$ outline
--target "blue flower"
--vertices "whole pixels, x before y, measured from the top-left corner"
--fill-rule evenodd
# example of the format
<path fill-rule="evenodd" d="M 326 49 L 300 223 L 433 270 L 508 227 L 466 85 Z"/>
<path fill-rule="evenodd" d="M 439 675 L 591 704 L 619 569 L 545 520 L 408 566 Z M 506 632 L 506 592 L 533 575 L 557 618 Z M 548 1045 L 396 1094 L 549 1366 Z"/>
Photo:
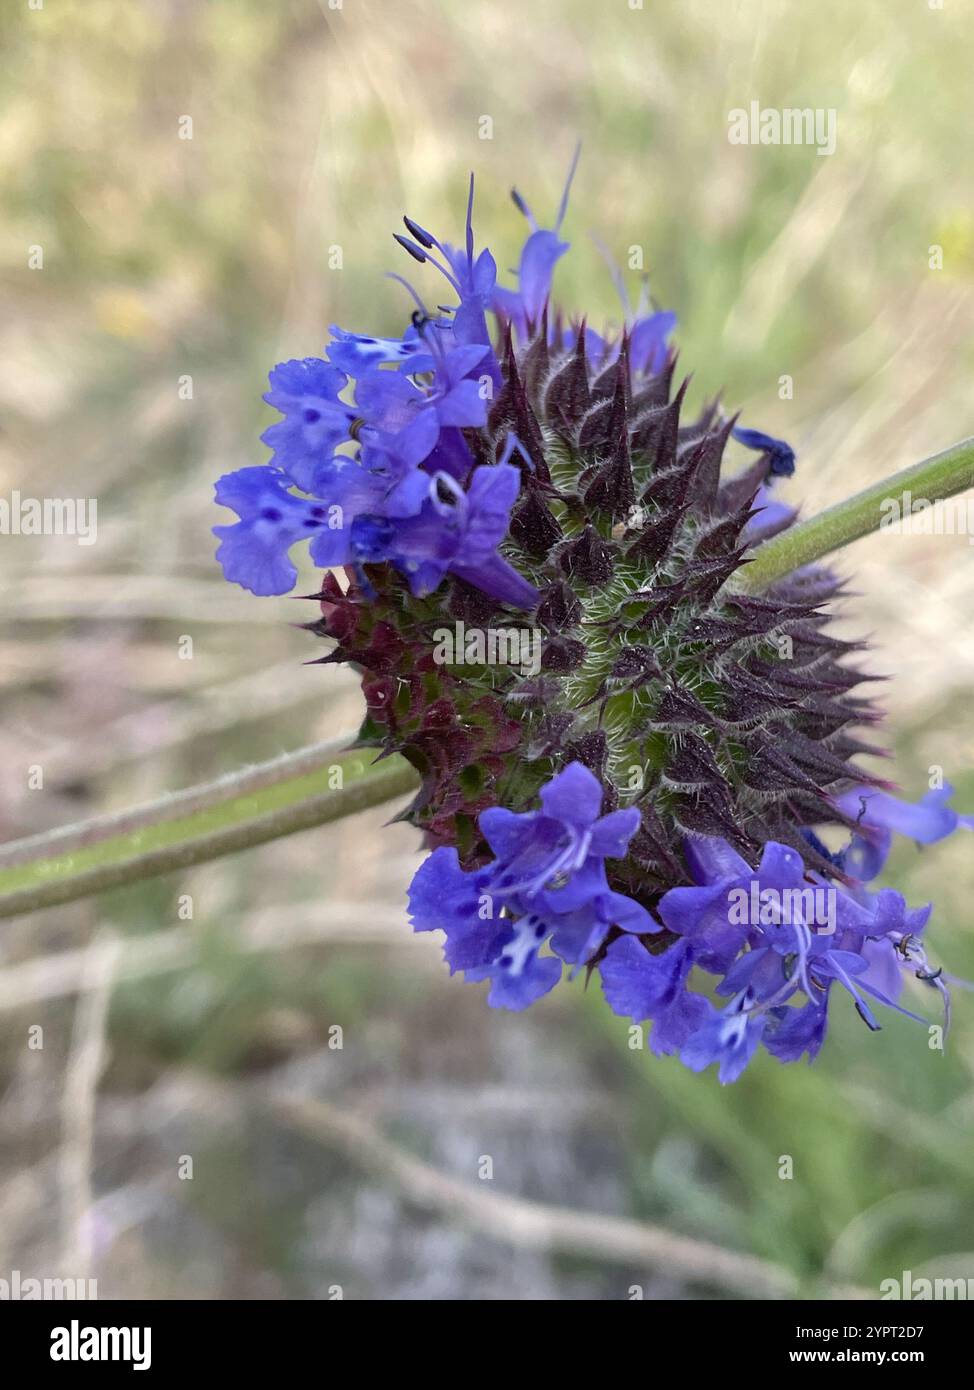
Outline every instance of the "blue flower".
<path fill-rule="evenodd" d="M 790 506 L 775 498 L 767 484 L 760 484 L 752 504 L 755 514 L 747 522 L 741 534 L 741 539 L 755 545 L 777 534 L 791 525 L 797 517 L 798 509 Z"/>
<path fill-rule="evenodd" d="M 490 336 L 486 320 L 486 313 L 492 302 L 496 284 L 497 268 L 493 255 L 487 248 L 475 256 L 472 220 L 474 181 L 471 174 L 468 197 L 465 244 L 461 251 L 444 243 L 441 248 L 446 256 L 455 275 L 460 303 L 453 315 L 453 332 L 455 341 L 461 345 L 490 343 Z M 489 369 L 496 385 L 501 385 L 501 374 L 492 350 L 489 359 Z M 441 244 L 430 238 L 437 247 Z"/>
<path fill-rule="evenodd" d="M 770 1030 L 762 1034 L 762 1041 L 766 1049 L 778 1060 L 784 1063 L 796 1061 L 804 1054 L 808 1055 L 809 1061 L 813 1060 L 820 1050 L 827 1034 L 827 992 L 821 1002 L 811 1001 L 800 1007 L 777 1006 L 770 1010 Z"/>
<path fill-rule="evenodd" d="M 316 468 L 312 482 L 316 497 L 298 497 L 288 489 L 289 479 L 270 467 L 248 467 L 219 479 L 215 500 L 239 513 L 239 523 L 212 528 L 221 541 L 217 555 L 227 578 L 261 595 L 285 594 L 294 586 L 298 574 L 287 553 L 300 540 L 312 537 L 310 556 L 320 567 L 391 562 L 406 578 L 418 597 L 434 591 L 449 572 L 502 602 L 529 610 L 538 602 L 538 590 L 498 553 L 520 485 L 520 472 L 510 464 L 486 465 L 474 470 L 466 492 L 445 472 L 433 476 L 420 469 L 367 470 L 358 459 L 336 456 Z"/>
<path fill-rule="evenodd" d="M 418 387 L 407 375 L 376 368 L 359 377 L 354 398 L 363 424 L 357 433 L 363 444 L 379 449 L 410 466 L 420 463 L 430 455 L 439 440 L 441 430 L 452 427 L 482 427 L 486 422 L 486 399 L 479 382 L 469 376 L 484 359 L 488 349 L 485 345 L 467 345 L 439 354 L 435 359 L 433 387 L 428 390 Z"/>
<path fill-rule="evenodd" d="M 326 506 L 312 499 L 297 497 L 288 490 L 289 479 L 270 467 L 254 466 L 220 477 L 216 485 L 216 502 L 235 510 L 240 518 L 236 524 L 213 527 L 214 533 L 222 539 L 216 554 L 227 579 L 242 585 L 258 595 L 266 596 L 287 593 L 296 583 L 297 572 L 287 555 L 290 549 L 299 539 L 312 538 L 311 555 L 320 564 L 337 563 L 332 554 L 335 532 L 330 525 L 335 519 Z"/>
<path fill-rule="evenodd" d="M 795 452 L 787 443 L 759 431 L 737 427 L 732 430 L 732 437 L 750 449 L 759 451 L 761 457 L 740 477 L 756 489 L 751 505 L 754 513 L 747 522 L 741 534 L 741 539 L 751 544 L 758 544 L 790 526 L 797 517 L 798 509 L 785 504 L 775 498 L 771 485 L 777 477 L 791 476 L 795 470 Z"/>
<path fill-rule="evenodd" d="M 531 231 L 522 249 L 517 273 L 518 289 L 514 291 L 499 287 L 494 290 L 493 311 L 512 321 L 521 340 L 528 337 L 534 325 L 540 322 L 542 312 L 549 298 L 554 268 L 557 262 L 571 246 L 560 238 L 560 232 L 566 211 L 569 194 L 580 152 L 580 145 L 575 151 L 566 181 L 553 229 L 540 228 L 528 205 L 516 190 L 511 191 L 515 204 L 528 221 Z"/>
<path fill-rule="evenodd" d="M 441 310 L 452 318 L 433 320 L 407 281 L 402 281 L 417 303 L 420 319 L 427 325 L 446 331 L 452 346 L 483 346 L 485 368 L 495 387 L 501 387 L 502 377 L 491 343 L 485 315 L 492 302 L 496 280 L 496 262 L 487 248 L 475 256 L 472 223 L 474 180 L 471 174 L 468 194 L 464 249 L 457 249 L 438 239 L 408 216 L 403 219 L 411 238 L 396 234 L 395 238 L 417 262 L 431 264 L 447 281 L 459 298 L 458 306 L 440 306 Z M 431 254 L 434 249 L 440 253 L 442 261 Z"/>
<path fill-rule="evenodd" d="M 385 338 L 348 332 L 335 325 L 331 326 L 332 341 L 326 348 L 327 357 L 333 365 L 354 378 L 379 365 L 395 363 L 401 364 L 403 370 L 414 374 L 432 369 L 428 347 L 421 337 L 416 324 L 411 324 L 400 338 Z"/>
<path fill-rule="evenodd" d="M 638 299 L 634 307 L 631 300 L 624 273 L 606 248 L 597 243 L 607 264 L 624 312 L 630 369 L 634 377 L 658 373 L 666 363 L 669 349 L 667 339 L 678 323 L 676 314 L 670 311 L 645 312 L 651 307 L 647 277 L 643 276 Z M 588 361 L 602 369 L 617 360 L 622 347 L 623 337 L 616 337 L 611 343 L 587 326 L 585 332 L 585 350 Z M 567 351 L 574 351 L 576 344 L 576 329 L 563 329 L 561 346 Z"/>
<path fill-rule="evenodd" d="M 774 476 L 791 476 L 795 470 L 795 454 L 793 449 L 784 441 L 755 430 L 736 427 L 732 432 L 733 438 L 749 449 L 758 451 L 767 457 L 770 474 Z"/>
<path fill-rule="evenodd" d="M 447 473 L 413 475 L 409 489 L 401 487 L 398 495 L 408 497 L 418 488 L 425 497 L 420 508 L 412 514 L 399 517 L 377 514 L 358 516 L 351 525 L 351 556 L 360 564 L 390 562 L 407 577 L 413 594 L 421 596 L 434 591 L 449 572 L 495 598 L 518 608 L 534 608 L 539 598 L 537 589 L 496 552 L 508 529 L 510 511 L 520 488 L 520 472 L 511 465 L 486 465 L 474 470 L 466 493 Z"/>
<path fill-rule="evenodd" d="M 679 1050 L 694 1032 L 702 1026 L 708 1017 L 708 1001 L 702 996 L 687 989 L 686 982 L 694 963 L 693 952 L 689 942 L 681 940 L 654 954 L 632 936 L 623 936 L 610 943 L 600 967 L 604 995 L 613 1012 L 638 1022 L 653 1021 L 649 1046 L 656 1055 L 668 1055 Z"/>
<path fill-rule="evenodd" d="M 718 1076 L 721 1084 L 727 1084 L 737 1080 L 746 1068 L 761 1041 L 767 1022 L 767 1017 L 746 1008 L 746 996 L 742 993 L 724 1009 L 718 1012 L 707 1000 L 707 1019 L 684 1044 L 680 1051 L 680 1060 L 693 1071 L 699 1071 L 716 1062 L 719 1067 Z"/>
<path fill-rule="evenodd" d="M 622 857 L 639 823 L 639 812 L 631 808 L 600 816 L 603 787 L 590 771 L 576 761 L 541 788 L 541 810 L 517 814 L 500 807 L 488 808 L 479 818 L 480 829 L 495 858 L 491 864 L 469 873 L 462 871 L 455 848 L 437 848 L 418 869 L 409 891 L 410 914 L 416 931 L 443 929 L 446 935 L 445 957 L 452 971 L 462 970 L 468 980 L 490 979 L 489 1004 L 520 1010 L 550 990 L 562 976 L 562 961 L 580 967 L 599 949 L 612 926 L 635 932 L 656 931 L 657 925 L 642 905 L 608 887 L 604 859 Z M 548 940 L 554 956 L 538 954 Z"/>
<path fill-rule="evenodd" d="M 667 340 L 676 325 L 677 315 L 669 311 L 661 311 L 645 316 L 636 318 L 631 327 L 629 344 L 630 364 L 634 373 L 654 374 L 660 371 L 666 361 L 668 350 Z"/>
<path fill-rule="evenodd" d="M 669 349 L 667 340 L 677 321 L 676 315 L 668 311 L 633 317 L 627 307 L 626 320 L 630 369 L 634 377 L 656 373 L 664 366 Z M 618 361 L 623 343 L 623 335 L 607 336 L 586 325 L 584 329 L 585 353 L 589 365 L 595 369 L 603 370 Z M 560 344 L 565 351 L 574 351 L 583 330 L 574 326 L 566 326 L 561 331 Z M 553 332 L 549 335 L 557 342 L 557 337 Z"/>
<path fill-rule="evenodd" d="M 221 541 L 218 554 L 227 578 L 263 595 L 288 592 L 298 576 L 289 551 L 298 541 L 311 537 L 311 560 L 323 567 L 357 565 L 362 594 L 375 594 L 360 566 L 388 562 L 406 576 L 414 595 L 427 595 L 451 573 L 503 602 L 527 609 L 537 604 L 538 590 L 498 554 L 520 486 L 520 473 L 510 465 L 511 439 L 498 465 L 477 468 L 467 433 L 486 429 L 488 406 L 502 380 L 485 319 L 496 283 L 496 266 L 488 250 L 475 255 L 472 222 L 473 182 L 471 178 L 464 249 L 454 250 L 406 217 L 408 236 L 397 238 L 415 259 L 435 265 L 457 294 L 460 303 L 432 318 L 408 284 L 418 309 L 400 339 L 356 334 L 335 326 L 326 359 L 308 358 L 281 363 L 272 370 L 266 399 L 284 418 L 264 431 L 263 440 L 273 451 L 269 465 L 224 476 L 217 486 L 217 501 L 237 511 L 239 522 L 213 528 Z M 481 434 L 480 460 L 492 447 Z M 354 440 L 356 453 L 339 452 Z"/>
<path fill-rule="evenodd" d="M 354 560 L 351 527 L 357 514 L 383 508 L 389 515 L 404 516 L 419 509 L 432 481 L 424 473 L 419 491 L 404 470 L 367 469 L 356 459 L 338 454 L 314 466 L 308 485 L 312 497 L 300 497 L 290 490 L 290 477 L 269 466 L 248 467 L 220 477 L 216 486 L 216 502 L 237 512 L 240 519 L 236 524 L 215 526 L 212 531 L 222 540 L 216 554 L 227 578 L 264 597 L 291 591 L 298 574 L 288 554 L 297 542 L 311 538 L 310 557 L 320 567 L 342 566 Z"/>
<path fill-rule="evenodd" d="M 974 817 L 959 814 L 947 804 L 955 791 L 949 783 L 941 788 L 928 791 L 918 803 L 912 803 L 871 787 L 855 788 L 835 798 L 837 808 L 857 823 L 858 831 L 843 856 L 843 866 L 860 881 L 868 882 L 875 878 L 884 866 L 891 847 L 893 832 L 923 844 L 930 844 L 948 836 L 959 828 L 974 829 Z"/>
<path fill-rule="evenodd" d="M 339 399 L 339 393 L 347 384 L 347 376 L 336 367 L 318 358 L 292 359 L 277 365 L 269 374 L 270 389 L 263 399 L 282 413 L 286 418 L 266 429 L 261 440 L 274 451 L 270 463 L 286 473 L 297 486 L 308 491 L 314 470 L 343 442 L 349 438 L 349 427 L 357 412 Z"/>
<path fill-rule="evenodd" d="M 754 869 L 724 840 L 701 837 L 686 841 L 686 859 L 696 886 L 672 888 L 662 896 L 656 912 L 667 933 L 656 950 L 649 939 L 620 938 L 611 943 L 600 966 L 606 1000 L 617 1013 L 654 1024 L 649 1045 L 659 1055 L 678 1051 L 684 1064 L 697 1071 L 717 1062 L 721 1083 L 737 1080 L 761 1043 L 782 1062 L 817 1054 L 825 1037 L 830 990 L 836 983 L 850 994 L 858 1013 L 872 1030 L 879 1029 L 869 998 L 921 1022 L 920 1017 L 897 1003 L 906 972 L 934 986 L 949 1009 L 948 982 L 928 964 L 920 939 L 931 908 L 909 909 L 901 895 L 888 888 L 872 894 L 856 883 L 843 888 L 807 871 L 798 852 L 772 841 L 765 844 L 758 869 Z M 694 966 L 719 977 L 717 996 L 731 996 L 731 1002 L 719 1012 L 707 998 L 688 987 Z"/>

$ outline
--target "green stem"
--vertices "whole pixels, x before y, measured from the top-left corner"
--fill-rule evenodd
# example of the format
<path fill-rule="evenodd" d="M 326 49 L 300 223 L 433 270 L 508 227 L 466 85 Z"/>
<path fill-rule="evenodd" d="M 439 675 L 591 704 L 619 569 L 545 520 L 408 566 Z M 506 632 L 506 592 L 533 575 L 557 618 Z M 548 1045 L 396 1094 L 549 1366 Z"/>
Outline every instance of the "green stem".
<path fill-rule="evenodd" d="M 974 438 L 968 438 L 940 453 L 879 482 L 850 498 L 768 540 L 757 548 L 753 559 L 742 573 L 743 588 L 751 593 L 762 590 L 784 576 L 880 528 L 887 514 L 882 507 L 892 499 L 900 501 L 903 491 L 909 491 L 915 500 L 924 499 L 931 502 L 948 497 L 974 486 Z"/>
<path fill-rule="evenodd" d="M 0 847 L 0 917 L 7 917 L 63 903 L 135 881 L 178 870 L 371 808 L 415 789 L 418 778 L 411 766 L 397 755 L 375 763 L 372 752 L 347 751 L 349 739 L 313 746 L 120 815 L 106 816 Z"/>

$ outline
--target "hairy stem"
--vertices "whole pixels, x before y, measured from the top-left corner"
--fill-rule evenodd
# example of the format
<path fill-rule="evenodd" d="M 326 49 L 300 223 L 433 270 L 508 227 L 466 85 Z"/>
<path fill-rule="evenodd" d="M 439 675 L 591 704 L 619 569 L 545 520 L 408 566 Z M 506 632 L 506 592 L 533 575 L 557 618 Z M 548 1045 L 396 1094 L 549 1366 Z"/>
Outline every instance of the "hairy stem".
<path fill-rule="evenodd" d="M 407 793 L 417 785 L 417 774 L 403 758 L 391 757 L 375 763 L 372 752 L 347 751 L 349 740 L 316 745 L 116 816 L 105 816 L 0 847 L 0 917 L 7 917 L 63 903 L 132 882 L 181 869 L 350 815 Z"/>

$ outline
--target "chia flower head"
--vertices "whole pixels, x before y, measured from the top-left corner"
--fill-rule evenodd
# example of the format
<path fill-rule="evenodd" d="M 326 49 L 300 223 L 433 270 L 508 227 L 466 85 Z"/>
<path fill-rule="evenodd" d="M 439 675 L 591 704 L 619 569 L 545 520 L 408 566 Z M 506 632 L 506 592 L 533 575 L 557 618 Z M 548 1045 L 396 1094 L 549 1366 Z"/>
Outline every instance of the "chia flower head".
<path fill-rule="evenodd" d="M 216 498 L 240 519 L 215 529 L 226 576 L 259 594 L 287 593 L 297 581 L 289 551 L 305 537 L 323 577 L 310 630 L 333 644 L 322 662 L 350 661 L 361 674 L 367 710 L 359 745 L 402 754 L 421 773 L 420 791 L 406 814 L 433 850 L 409 890 L 416 930 L 443 929 L 449 968 L 490 984 L 490 1004 L 523 1009 L 576 971 L 598 972 L 610 1007 L 651 1027 L 650 1048 L 735 1081 L 760 1046 L 782 1062 L 815 1056 L 823 1043 L 832 993 L 845 994 L 870 1030 L 879 1028 L 875 1005 L 920 1017 L 899 1002 L 904 976 L 914 976 L 948 1004 L 948 979 L 929 963 L 921 939 L 930 908 L 912 909 L 891 889 L 871 890 L 897 832 L 927 844 L 972 823 L 948 807 L 948 788 L 911 807 L 855 759 L 883 752 L 862 736 L 881 717 L 853 660 L 863 647 L 828 630 L 841 582 L 825 567 L 802 568 L 758 596 L 742 582 L 752 548 L 793 524 L 797 512 L 775 496 L 776 479 L 795 472 L 794 449 L 711 404 L 689 419 L 669 339 L 676 317 L 651 305 L 645 285 L 634 309 L 620 277 L 622 325 L 601 333 L 551 300 L 553 270 L 570 248 L 562 234 L 575 160 L 551 227 L 541 225 L 519 192 L 512 197 L 530 226 L 513 286 L 498 286 L 495 258 L 474 245 L 471 182 L 463 247 L 458 250 L 409 217 L 396 240 L 414 261 L 439 277 L 434 311 L 404 279 L 413 308 L 398 339 L 334 329 L 325 355 L 275 366 L 266 398 L 283 417 L 264 434 L 272 460 L 220 478 Z M 473 634 L 529 630 L 541 653 L 534 670 L 456 648 L 447 662 L 437 652 L 444 623 Z"/>

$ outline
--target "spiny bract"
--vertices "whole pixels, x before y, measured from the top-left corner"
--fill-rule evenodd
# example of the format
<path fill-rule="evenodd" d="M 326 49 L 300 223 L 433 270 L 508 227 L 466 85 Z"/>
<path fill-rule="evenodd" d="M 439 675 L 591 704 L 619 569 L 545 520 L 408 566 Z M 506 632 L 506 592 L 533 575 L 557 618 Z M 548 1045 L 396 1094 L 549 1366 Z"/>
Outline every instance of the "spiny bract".
<path fill-rule="evenodd" d="M 360 671 L 368 711 L 359 743 L 406 757 L 421 774 L 421 791 L 405 814 L 433 847 L 409 891 L 415 929 L 444 929 L 449 967 L 491 982 L 490 1003 L 522 1009 L 561 980 L 564 965 L 599 971 L 609 1005 L 638 1022 L 652 1020 L 651 1048 L 736 1080 L 760 1042 L 783 1062 L 820 1049 L 833 984 L 848 990 L 867 1025 L 878 1028 L 867 997 L 897 1009 L 905 972 L 929 983 L 949 1005 L 946 976 L 929 968 L 920 937 L 930 909 L 909 910 L 899 894 L 865 888 L 883 866 L 893 829 L 929 843 L 963 824 L 942 788 L 911 807 L 851 759 L 879 751 L 856 733 L 880 717 L 846 658 L 863 646 L 828 633 L 828 607 L 842 586 L 825 568 L 804 568 L 757 597 L 741 583 L 751 547 L 793 524 L 796 512 L 774 497 L 774 480 L 795 470 L 790 446 L 724 415 L 716 402 L 688 420 L 669 337 L 676 319 L 641 300 L 617 333 L 600 334 L 549 303 L 574 162 L 553 228 L 540 227 L 519 193 L 513 199 L 530 224 L 513 289 L 500 288 L 490 251 L 474 252 L 471 181 L 464 248 L 452 248 L 407 216 L 401 247 L 442 274 L 458 302 L 431 313 L 404 280 L 416 306 L 404 335 L 393 340 L 333 329 L 326 355 L 276 366 L 266 398 L 284 417 L 264 434 L 273 460 L 220 478 L 216 494 L 241 520 L 216 528 L 225 575 L 259 594 L 286 593 L 297 582 L 289 548 L 310 535 L 312 560 L 326 570 L 311 630 L 334 643 L 322 662 L 348 661 Z M 731 438 L 754 456 L 734 472 L 721 467 Z M 831 852 L 817 832 L 825 827 L 846 846 Z"/>

